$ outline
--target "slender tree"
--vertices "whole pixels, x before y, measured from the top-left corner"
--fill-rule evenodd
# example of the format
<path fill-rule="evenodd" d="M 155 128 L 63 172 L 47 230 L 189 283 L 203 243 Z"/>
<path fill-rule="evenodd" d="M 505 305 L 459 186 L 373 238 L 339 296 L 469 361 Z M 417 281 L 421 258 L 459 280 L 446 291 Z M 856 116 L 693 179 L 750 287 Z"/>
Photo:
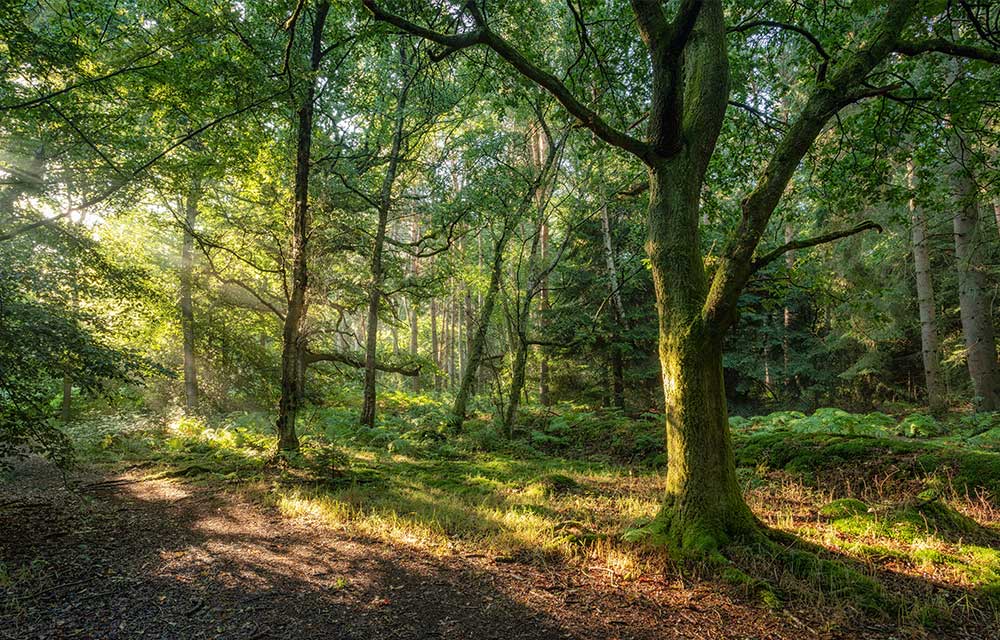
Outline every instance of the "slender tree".
<path fill-rule="evenodd" d="M 955 256 L 959 282 L 959 303 L 962 328 L 965 340 L 967 363 L 975 394 L 974 405 L 977 411 L 992 411 L 1000 408 L 1000 390 L 997 366 L 997 352 L 991 311 L 986 295 L 987 285 L 981 253 L 980 207 L 978 189 L 970 166 L 966 145 L 959 132 L 953 128 L 949 136 L 949 146 L 953 161 L 950 169 L 955 209 L 953 221 Z"/>
<path fill-rule="evenodd" d="M 940 416 L 946 412 L 944 390 L 942 384 L 940 370 L 940 359 L 935 318 L 935 306 L 930 257 L 927 239 L 927 224 L 924 209 L 917 203 L 917 178 L 912 158 L 907 165 L 908 186 L 911 192 L 908 205 L 910 214 L 912 250 L 914 260 L 918 308 L 921 332 L 921 351 L 929 409 L 933 415 Z"/>

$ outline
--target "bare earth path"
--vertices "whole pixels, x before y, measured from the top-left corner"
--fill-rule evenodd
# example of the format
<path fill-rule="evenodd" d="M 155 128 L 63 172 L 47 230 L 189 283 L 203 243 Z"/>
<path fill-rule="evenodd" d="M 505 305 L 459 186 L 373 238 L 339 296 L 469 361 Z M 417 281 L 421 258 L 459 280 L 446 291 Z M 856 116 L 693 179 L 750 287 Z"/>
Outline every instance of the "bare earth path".
<path fill-rule="evenodd" d="M 774 613 L 707 585 L 668 584 L 659 580 L 623 581 L 604 572 L 557 566 L 542 567 L 513 563 L 500 564 L 474 554 L 433 555 L 412 547 L 359 538 L 304 521 L 291 520 L 226 492 L 173 480 L 142 480 L 138 474 L 105 478 L 78 472 L 67 485 L 48 465 L 34 460 L 19 467 L 12 483 L 0 484 L 0 583 L 0 638 L 134 638 L 431 639 L 442 638 L 497 639 L 590 638 L 793 639 L 847 637 L 821 633 L 822 622 L 800 614 Z M 895 637 L 890 628 L 869 627 L 862 633 L 868 637 Z"/>

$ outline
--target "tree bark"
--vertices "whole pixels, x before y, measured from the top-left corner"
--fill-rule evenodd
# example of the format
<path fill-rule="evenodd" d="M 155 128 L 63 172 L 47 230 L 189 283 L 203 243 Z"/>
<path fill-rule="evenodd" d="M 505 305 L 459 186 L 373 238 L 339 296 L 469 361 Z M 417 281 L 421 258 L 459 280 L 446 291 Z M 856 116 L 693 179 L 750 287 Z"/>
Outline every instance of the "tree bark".
<path fill-rule="evenodd" d="M 940 417 L 946 412 L 945 397 L 940 374 L 940 360 L 935 320 L 935 307 L 929 250 L 927 244 L 927 229 L 925 212 L 917 203 L 916 195 L 917 183 L 914 165 L 912 159 L 907 164 L 908 183 L 911 193 L 908 205 L 911 217 L 912 230 L 911 235 L 915 273 L 918 309 L 921 333 L 921 349 L 928 404 L 931 414 Z"/>
<path fill-rule="evenodd" d="M 539 347 L 539 403 L 543 406 L 549 406 L 551 402 L 549 396 L 549 359 L 544 347 Z M 544 334 L 546 323 L 546 315 L 549 309 L 548 272 L 542 278 L 540 285 L 541 289 L 539 310 L 540 314 L 539 329 Z M 542 264 L 546 264 L 548 258 L 549 228 L 548 224 L 543 221 L 541 231 L 540 257 Z"/>
<path fill-rule="evenodd" d="M 615 407 L 624 411 L 626 407 L 624 391 L 624 356 L 622 352 L 621 337 L 621 329 L 625 327 L 626 317 L 622 300 L 614 250 L 608 202 L 605 196 L 601 209 L 601 219 L 602 241 L 609 286 L 615 330 L 612 332 L 610 350 L 612 378 L 613 403 Z"/>
<path fill-rule="evenodd" d="M 976 184 L 966 161 L 965 145 L 957 131 L 951 131 L 949 143 L 955 160 L 951 168 L 951 175 L 956 207 L 953 223 L 956 263 L 958 274 L 960 315 L 967 352 L 967 363 L 975 394 L 974 405 L 976 411 L 992 411 L 1000 408 L 1000 391 L 998 387 L 997 353 L 990 307 L 986 295 L 987 281 L 978 246 L 982 241 L 979 226 L 980 211 Z"/>
<path fill-rule="evenodd" d="M 182 331 L 185 410 L 190 414 L 197 410 L 198 398 L 197 375 L 195 356 L 194 310 L 192 297 L 194 256 L 193 251 L 194 240 L 193 231 L 197 220 L 198 208 L 202 189 L 200 177 L 194 177 L 185 202 L 185 225 L 183 234 L 180 279 L 180 303 Z"/>
<path fill-rule="evenodd" d="M 432 362 L 434 366 L 433 377 L 433 388 L 440 391 L 440 377 L 439 373 L 440 363 L 438 324 L 437 302 L 433 297 L 430 302 L 431 343 Z"/>
<path fill-rule="evenodd" d="M 723 381 L 721 336 L 702 322 L 701 311 L 709 287 L 699 249 L 698 220 L 700 181 L 692 180 L 698 170 L 682 157 L 650 170 L 650 198 L 648 254 L 651 262 L 659 322 L 659 353 L 665 398 L 667 455 L 668 460 L 663 532 L 671 546 L 690 552 L 709 551 L 733 537 L 749 532 L 756 523 L 744 501 L 736 478 Z"/>
<path fill-rule="evenodd" d="M 307 259 L 307 244 L 309 236 L 309 222 L 308 201 L 313 119 L 316 88 L 316 75 L 322 59 L 322 41 L 323 29 L 330 5 L 328 0 L 321 0 L 317 6 L 312 29 L 310 67 L 311 71 L 304 98 L 298 112 L 293 218 L 290 258 L 292 266 L 292 279 L 282 336 L 281 387 L 277 423 L 279 451 L 296 451 L 299 446 L 295 425 L 297 411 L 304 397 L 304 379 L 306 343 L 305 328 L 307 309 L 308 268 Z"/>
<path fill-rule="evenodd" d="M 418 305 L 416 299 L 411 299 L 409 309 L 409 327 L 410 331 L 409 346 L 411 357 L 416 360 L 418 353 L 418 340 L 419 336 L 418 313 Z M 412 233 L 411 238 L 413 243 L 418 243 L 420 236 L 419 217 L 414 215 L 412 226 Z M 411 262 L 411 276 L 415 282 L 419 275 L 419 265 L 418 258 L 414 255 Z M 415 392 L 420 391 L 420 377 L 416 376 L 411 379 L 411 389 Z"/>

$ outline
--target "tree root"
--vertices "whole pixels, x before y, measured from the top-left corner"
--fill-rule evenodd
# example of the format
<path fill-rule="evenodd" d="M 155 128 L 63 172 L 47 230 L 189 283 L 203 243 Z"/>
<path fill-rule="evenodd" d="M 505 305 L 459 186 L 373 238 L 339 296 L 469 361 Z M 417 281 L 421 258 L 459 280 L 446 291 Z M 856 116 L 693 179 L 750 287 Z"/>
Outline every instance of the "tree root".
<path fill-rule="evenodd" d="M 686 518 L 667 505 L 656 518 L 626 532 L 623 540 L 665 549 L 673 559 L 688 567 L 741 587 L 758 597 L 771 609 L 779 606 L 785 590 L 757 576 L 764 573 L 772 574 L 775 564 L 814 590 L 841 600 L 867 613 L 896 616 L 904 612 L 904 603 L 886 592 L 878 582 L 842 561 L 822 557 L 823 549 L 808 544 L 789 534 L 768 528 L 749 512 L 724 520 L 717 517 Z"/>

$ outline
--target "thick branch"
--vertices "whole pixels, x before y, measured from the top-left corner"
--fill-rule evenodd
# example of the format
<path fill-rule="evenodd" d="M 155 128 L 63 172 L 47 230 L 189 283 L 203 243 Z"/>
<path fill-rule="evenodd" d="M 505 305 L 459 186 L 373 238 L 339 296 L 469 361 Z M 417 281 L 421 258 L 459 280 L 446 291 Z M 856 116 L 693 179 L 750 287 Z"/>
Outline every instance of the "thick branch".
<path fill-rule="evenodd" d="M 519 72 L 546 90 L 573 116 L 605 142 L 628 152 L 648 163 L 652 161 L 651 149 L 649 145 L 614 128 L 572 94 L 565 84 L 554 75 L 534 64 L 506 40 L 488 28 L 477 10 L 472 13 L 477 22 L 477 30 L 462 34 L 443 34 L 421 26 L 383 10 L 372 0 L 362 1 L 376 19 L 393 25 L 409 33 L 426 39 L 446 47 L 447 53 L 479 44 L 485 44 Z"/>
<path fill-rule="evenodd" d="M 884 230 L 880 225 L 872 221 L 865 221 L 851 228 L 825 234 L 806 239 L 792 241 L 778 247 L 754 260 L 751 265 L 750 274 L 755 273 L 787 252 L 831 242 L 860 233 L 864 231 L 874 229 L 880 233 Z"/>
<path fill-rule="evenodd" d="M 907 56 L 913 56 L 933 52 L 959 57 L 984 61 L 994 64 L 1000 64 L 1000 51 L 994 49 L 954 43 L 941 38 L 931 38 L 914 41 L 898 42 L 895 47 L 895 51 Z"/>
<path fill-rule="evenodd" d="M 865 47 L 847 55 L 837 67 L 828 81 L 817 86 L 775 150 L 756 186 L 743 201 L 741 222 L 730 238 L 714 277 L 702 313 L 703 321 L 715 332 L 723 332 L 734 322 L 739 295 L 752 273 L 754 254 L 770 218 L 799 164 L 827 123 L 839 110 L 857 99 L 857 90 L 874 68 L 892 52 L 901 33 L 915 11 L 914 0 L 894 0 L 881 20 L 870 28 Z"/>

